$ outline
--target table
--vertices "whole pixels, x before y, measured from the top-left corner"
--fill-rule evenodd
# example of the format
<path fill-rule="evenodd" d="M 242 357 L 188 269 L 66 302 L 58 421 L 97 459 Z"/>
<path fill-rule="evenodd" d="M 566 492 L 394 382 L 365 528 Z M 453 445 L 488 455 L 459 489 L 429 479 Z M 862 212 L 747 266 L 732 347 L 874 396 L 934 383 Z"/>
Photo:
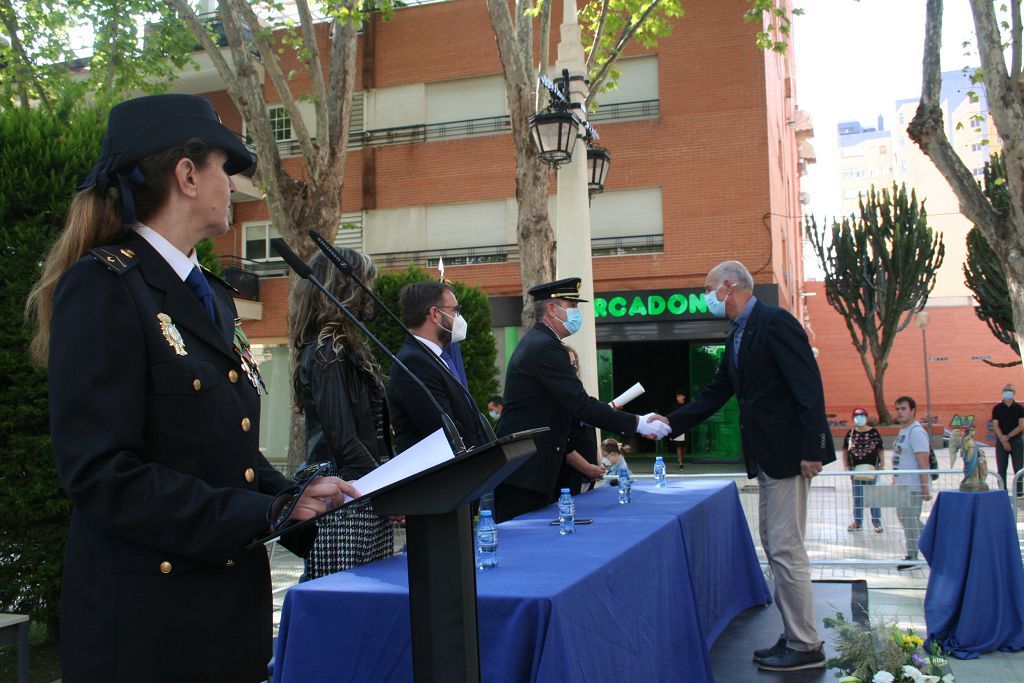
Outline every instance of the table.
<path fill-rule="evenodd" d="M 1024 649 L 1024 573 L 1013 513 L 1005 490 L 983 492 L 940 492 L 918 543 L 931 568 L 925 600 L 925 616 L 929 640 L 934 641 L 960 659 L 970 659 L 994 650 L 1014 651 Z"/>
<path fill-rule="evenodd" d="M 576 534 L 562 537 L 549 522 L 556 516 L 553 506 L 499 525 L 499 568 L 477 573 L 481 670 L 484 681 L 603 681 L 679 679 L 712 681 L 709 648 L 735 615 L 750 607 L 772 601 L 757 559 L 735 485 L 731 481 L 671 482 L 667 489 L 655 489 L 653 483 L 634 485 L 632 505 L 618 505 L 616 491 L 607 486 L 577 497 L 577 518 L 593 518 L 592 525 L 578 525 Z M 292 587 L 285 599 L 276 652 L 275 681 L 313 683 L 320 681 L 412 681 L 406 562 L 403 555 Z"/>

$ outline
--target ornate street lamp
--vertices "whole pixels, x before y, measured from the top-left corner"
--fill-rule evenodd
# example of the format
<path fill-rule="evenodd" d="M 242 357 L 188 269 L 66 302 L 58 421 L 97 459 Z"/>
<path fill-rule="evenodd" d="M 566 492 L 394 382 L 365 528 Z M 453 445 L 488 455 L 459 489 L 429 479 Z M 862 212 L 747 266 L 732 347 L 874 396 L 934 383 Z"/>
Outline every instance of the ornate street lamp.
<path fill-rule="evenodd" d="M 587 150 L 588 174 L 588 188 L 590 196 L 603 192 L 611 160 L 610 152 L 606 148 L 590 145 Z"/>
<path fill-rule="evenodd" d="M 529 123 L 541 160 L 548 165 L 556 167 L 571 160 L 579 131 L 579 119 L 567 109 L 561 109 L 549 108 L 530 117 Z"/>

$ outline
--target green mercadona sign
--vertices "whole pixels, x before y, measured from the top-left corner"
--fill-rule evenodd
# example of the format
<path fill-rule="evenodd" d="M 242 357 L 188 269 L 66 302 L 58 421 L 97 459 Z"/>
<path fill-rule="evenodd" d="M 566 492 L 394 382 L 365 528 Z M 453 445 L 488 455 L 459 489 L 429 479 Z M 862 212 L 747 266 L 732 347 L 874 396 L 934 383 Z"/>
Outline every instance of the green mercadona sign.
<path fill-rule="evenodd" d="M 593 307 L 595 318 L 604 322 L 625 322 L 690 319 L 710 319 L 704 299 L 704 289 L 686 289 L 684 290 L 665 290 L 612 293 L 601 293 L 594 297 Z"/>

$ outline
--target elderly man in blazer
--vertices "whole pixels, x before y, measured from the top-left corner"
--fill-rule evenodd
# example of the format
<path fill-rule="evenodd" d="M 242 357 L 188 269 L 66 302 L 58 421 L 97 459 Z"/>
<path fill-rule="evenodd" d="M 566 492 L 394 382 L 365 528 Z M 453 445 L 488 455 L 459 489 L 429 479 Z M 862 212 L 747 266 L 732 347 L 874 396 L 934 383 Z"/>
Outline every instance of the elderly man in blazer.
<path fill-rule="evenodd" d="M 760 492 L 759 521 L 761 540 L 774 576 L 776 601 L 786 630 L 774 646 L 755 651 L 754 659 L 762 670 L 789 671 L 824 667 L 825 657 L 815 624 L 809 565 L 804 540 L 808 496 L 811 480 L 826 464 L 835 460 L 835 449 L 825 415 L 823 389 L 820 373 L 803 327 L 788 311 L 759 302 L 753 294 L 753 279 L 745 267 L 737 261 L 725 261 L 711 270 L 706 279 L 705 298 L 710 313 L 731 319 L 734 328 L 726 342 L 722 363 L 712 380 L 695 399 L 667 416 L 674 436 L 684 432 L 715 414 L 733 394 L 739 400 L 742 449 L 749 478 L 757 478 Z"/>
<path fill-rule="evenodd" d="M 448 352 L 453 344 L 453 330 L 463 337 L 467 326 L 462 317 L 458 301 L 449 284 L 435 281 L 422 281 L 407 285 L 400 293 L 400 304 L 403 321 L 417 339 L 406 338 L 397 357 L 423 382 L 442 408 L 453 420 L 467 448 L 486 443 L 489 439 L 483 428 L 479 411 L 464 388 L 458 364 Z M 400 453 L 442 427 L 440 415 L 405 371 L 392 364 L 387 396 L 396 437 L 396 451 Z"/>

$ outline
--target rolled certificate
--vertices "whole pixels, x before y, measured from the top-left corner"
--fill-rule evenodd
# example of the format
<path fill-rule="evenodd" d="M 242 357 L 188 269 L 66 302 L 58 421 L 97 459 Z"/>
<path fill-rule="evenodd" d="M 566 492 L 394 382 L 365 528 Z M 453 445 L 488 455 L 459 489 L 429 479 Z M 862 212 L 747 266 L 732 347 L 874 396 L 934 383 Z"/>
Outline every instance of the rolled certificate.
<path fill-rule="evenodd" d="M 613 400 L 610 404 L 613 408 L 620 409 L 633 400 L 644 393 L 645 393 L 645 388 L 638 382 Z"/>

